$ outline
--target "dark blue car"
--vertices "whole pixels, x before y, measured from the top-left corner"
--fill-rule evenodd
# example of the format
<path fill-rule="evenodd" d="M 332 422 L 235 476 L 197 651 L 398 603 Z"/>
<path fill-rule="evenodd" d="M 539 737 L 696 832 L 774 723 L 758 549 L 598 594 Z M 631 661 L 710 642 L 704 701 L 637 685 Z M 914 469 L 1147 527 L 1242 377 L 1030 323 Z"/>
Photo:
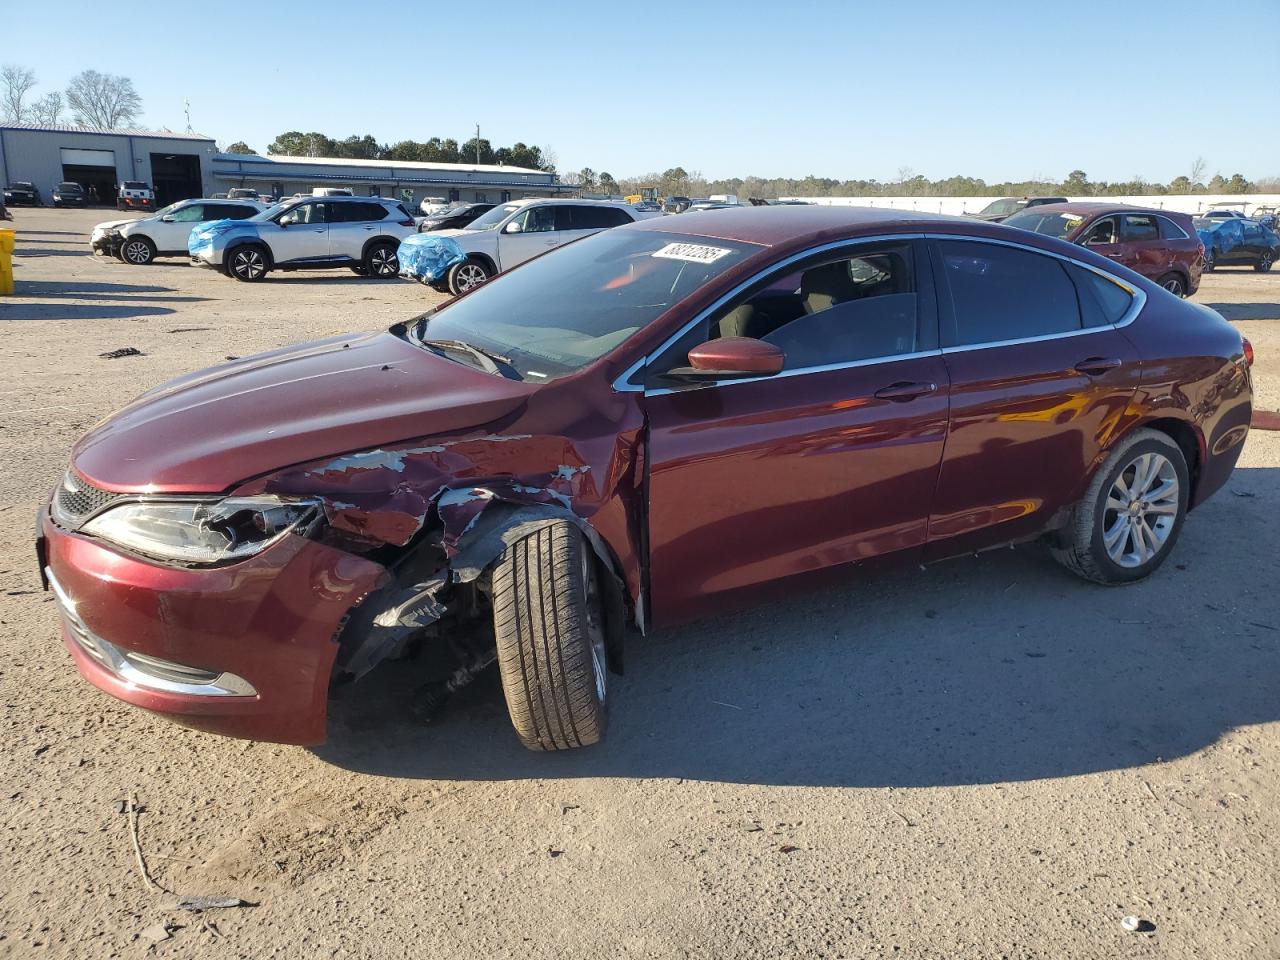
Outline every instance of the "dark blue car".
<path fill-rule="evenodd" d="M 1280 235 L 1258 222 L 1246 218 L 1233 217 L 1222 219 L 1197 218 L 1194 223 L 1197 233 L 1205 247 L 1205 271 L 1210 271 L 1219 266 L 1237 265 L 1252 266 L 1257 272 L 1268 272 L 1280 254 Z"/>

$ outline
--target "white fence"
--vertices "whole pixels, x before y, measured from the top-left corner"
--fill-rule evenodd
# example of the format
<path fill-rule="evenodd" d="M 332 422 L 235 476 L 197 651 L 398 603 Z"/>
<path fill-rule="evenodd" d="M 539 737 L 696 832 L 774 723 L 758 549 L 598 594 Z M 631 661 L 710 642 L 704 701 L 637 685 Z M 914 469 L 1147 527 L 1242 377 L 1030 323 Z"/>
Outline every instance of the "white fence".
<path fill-rule="evenodd" d="M 782 199 L 797 199 L 820 205 L 855 206 L 917 210 L 924 212 L 959 215 L 976 213 L 993 201 L 1002 198 L 997 196 L 983 197 L 799 197 Z M 1243 211 L 1248 215 L 1259 205 L 1280 206 L 1280 194 L 1255 194 L 1251 195 L 1174 195 L 1095 197 L 1071 197 L 1070 200 L 1128 204 L 1194 214 L 1203 213 L 1211 204 L 1222 202 L 1246 204 Z"/>

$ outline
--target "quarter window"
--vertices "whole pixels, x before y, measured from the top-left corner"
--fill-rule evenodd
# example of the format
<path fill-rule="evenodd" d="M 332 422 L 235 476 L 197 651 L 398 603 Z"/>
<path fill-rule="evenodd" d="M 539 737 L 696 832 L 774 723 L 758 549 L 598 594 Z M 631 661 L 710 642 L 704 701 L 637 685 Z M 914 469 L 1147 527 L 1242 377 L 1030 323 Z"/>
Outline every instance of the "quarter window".
<path fill-rule="evenodd" d="M 1165 217 L 1157 218 L 1159 225 L 1161 239 L 1172 240 L 1179 240 L 1188 239 L 1188 233 L 1176 223 L 1170 219 Z"/>
<path fill-rule="evenodd" d="M 1079 297 L 1079 303 L 1084 326 L 1089 328 L 1118 323 L 1132 306 L 1132 294 L 1118 284 L 1101 276 L 1097 273 L 1074 264 L 1068 264 L 1067 269 L 1075 283 Z"/>
<path fill-rule="evenodd" d="M 975 242 L 940 241 L 937 245 L 950 298 L 950 317 L 943 316 L 943 347 L 973 345 L 1067 333 L 1083 327 L 1075 287 L 1062 262 L 1056 258 L 1016 248 Z"/>

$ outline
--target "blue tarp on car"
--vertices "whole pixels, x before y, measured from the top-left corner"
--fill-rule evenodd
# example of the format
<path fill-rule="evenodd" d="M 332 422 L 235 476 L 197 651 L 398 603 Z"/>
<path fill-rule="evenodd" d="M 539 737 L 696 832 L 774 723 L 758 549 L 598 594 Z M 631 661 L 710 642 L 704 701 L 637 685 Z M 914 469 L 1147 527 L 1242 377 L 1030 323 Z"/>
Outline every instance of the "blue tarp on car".
<path fill-rule="evenodd" d="M 1197 234 L 1213 258 L 1244 244 L 1244 220 L 1240 218 L 1225 218 L 1220 220 L 1198 221 L 1196 228 Z"/>
<path fill-rule="evenodd" d="M 428 284 L 443 282 L 452 267 L 463 262 L 466 258 L 459 245 L 452 238 L 435 236 L 429 233 L 412 235 L 402 240 L 398 249 L 399 269 L 400 276 Z"/>

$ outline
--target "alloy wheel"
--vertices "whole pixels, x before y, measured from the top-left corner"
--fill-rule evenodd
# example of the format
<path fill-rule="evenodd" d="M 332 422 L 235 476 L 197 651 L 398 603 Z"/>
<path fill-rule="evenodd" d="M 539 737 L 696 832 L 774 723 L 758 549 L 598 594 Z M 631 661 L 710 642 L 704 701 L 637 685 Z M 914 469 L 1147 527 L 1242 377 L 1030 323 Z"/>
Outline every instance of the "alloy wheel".
<path fill-rule="evenodd" d="M 579 560 L 584 593 L 588 635 L 591 645 L 592 665 L 598 697 L 601 703 L 605 702 L 607 690 L 607 658 L 603 617 L 603 601 L 599 585 L 598 565 L 592 547 L 584 536 L 580 541 Z"/>
<path fill-rule="evenodd" d="M 1120 566 L 1131 569 L 1147 564 L 1161 552 L 1176 524 L 1181 506 L 1178 476 L 1173 463 L 1160 453 L 1141 453 L 1120 471 L 1107 495 L 1103 511 L 1103 544 L 1111 560 Z"/>
<path fill-rule="evenodd" d="M 137 240 L 127 243 L 124 249 L 125 258 L 132 264 L 141 265 L 147 264 L 151 258 L 149 247 L 146 243 L 140 240 Z"/>
<path fill-rule="evenodd" d="M 458 268 L 457 283 L 460 291 L 465 292 L 485 282 L 487 277 L 483 268 L 477 264 L 467 263 Z"/>
<path fill-rule="evenodd" d="M 1163 288 L 1180 297 L 1183 296 L 1184 289 L 1181 278 L 1175 276 L 1167 279 L 1162 283 Z"/>
<path fill-rule="evenodd" d="M 240 250 L 233 256 L 232 269 L 240 276 L 250 279 L 257 279 L 264 271 L 264 263 L 261 255 L 256 249 Z"/>
<path fill-rule="evenodd" d="M 371 271 L 374 275 L 382 277 L 393 275 L 398 272 L 398 256 L 390 247 L 379 247 L 372 251 L 370 257 Z"/>
<path fill-rule="evenodd" d="M 1258 268 L 1260 272 L 1268 272 L 1271 270 L 1273 263 L 1273 256 L 1269 253 L 1264 253 L 1260 258 Z"/>

